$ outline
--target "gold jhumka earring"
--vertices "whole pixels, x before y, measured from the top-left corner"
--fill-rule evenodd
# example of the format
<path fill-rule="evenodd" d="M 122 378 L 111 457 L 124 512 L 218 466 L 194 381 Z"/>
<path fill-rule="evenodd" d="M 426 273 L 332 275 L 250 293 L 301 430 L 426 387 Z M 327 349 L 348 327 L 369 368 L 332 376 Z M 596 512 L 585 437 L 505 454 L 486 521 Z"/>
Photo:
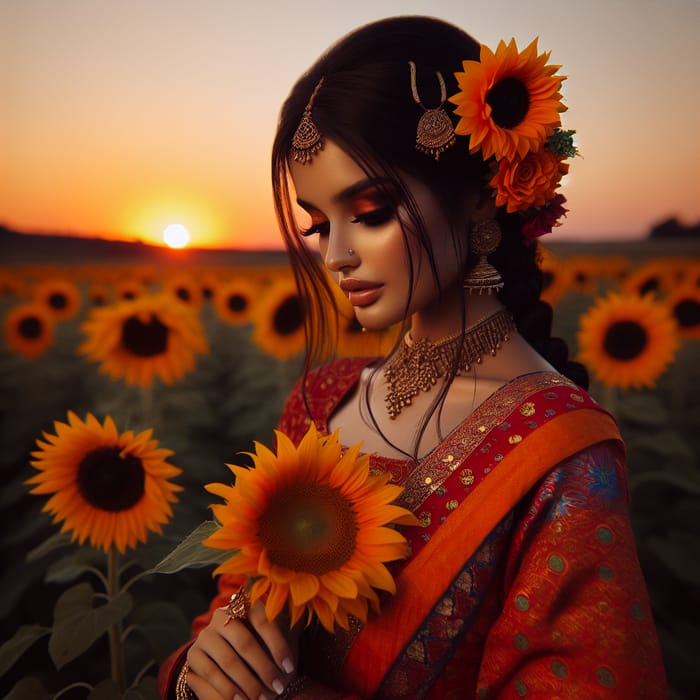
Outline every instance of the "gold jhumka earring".
<path fill-rule="evenodd" d="M 311 161 L 312 157 L 322 150 L 324 145 L 322 137 L 312 119 L 311 112 L 314 101 L 324 81 L 324 77 L 321 78 L 314 89 L 305 108 L 298 126 L 293 136 L 292 141 L 291 153 L 294 160 L 302 164 L 306 164 Z"/>
<path fill-rule="evenodd" d="M 456 140 L 453 124 L 443 108 L 447 96 L 445 83 L 441 72 L 436 72 L 441 91 L 441 101 L 438 107 L 429 110 L 423 105 L 418 93 L 416 78 L 416 64 L 409 60 L 412 96 L 416 104 L 425 110 L 418 123 L 416 137 L 416 149 L 425 154 L 434 157 L 437 162 L 441 154 L 455 144 Z"/>
<path fill-rule="evenodd" d="M 497 269 L 487 260 L 487 256 L 496 250 L 501 240 L 501 229 L 495 218 L 473 223 L 470 233 L 469 242 L 469 250 L 477 256 L 477 262 L 468 272 L 463 284 L 464 288 L 470 294 L 491 294 L 496 290 L 501 289 L 504 285 L 503 279 Z"/>

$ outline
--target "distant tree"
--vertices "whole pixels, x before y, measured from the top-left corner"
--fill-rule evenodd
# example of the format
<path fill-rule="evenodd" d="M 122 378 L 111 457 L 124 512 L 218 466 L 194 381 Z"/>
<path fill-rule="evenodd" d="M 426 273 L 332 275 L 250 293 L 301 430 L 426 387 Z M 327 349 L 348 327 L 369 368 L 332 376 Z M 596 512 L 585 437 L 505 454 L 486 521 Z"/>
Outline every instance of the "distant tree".
<path fill-rule="evenodd" d="M 700 223 L 690 226 L 684 226 L 674 217 L 672 217 L 652 227 L 649 234 L 650 238 L 690 237 L 695 237 L 700 236 Z"/>

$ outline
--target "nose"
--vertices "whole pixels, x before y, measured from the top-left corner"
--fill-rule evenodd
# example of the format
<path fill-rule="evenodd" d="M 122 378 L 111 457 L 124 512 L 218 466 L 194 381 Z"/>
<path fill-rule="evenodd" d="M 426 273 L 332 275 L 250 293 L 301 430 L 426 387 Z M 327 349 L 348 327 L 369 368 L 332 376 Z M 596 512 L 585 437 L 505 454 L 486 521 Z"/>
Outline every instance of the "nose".
<path fill-rule="evenodd" d="M 324 254 L 325 265 L 330 271 L 339 272 L 356 267 L 359 263 L 359 258 L 352 246 L 351 236 L 343 235 L 343 231 L 338 229 L 338 227 L 332 227 L 327 238 L 327 247 Z"/>

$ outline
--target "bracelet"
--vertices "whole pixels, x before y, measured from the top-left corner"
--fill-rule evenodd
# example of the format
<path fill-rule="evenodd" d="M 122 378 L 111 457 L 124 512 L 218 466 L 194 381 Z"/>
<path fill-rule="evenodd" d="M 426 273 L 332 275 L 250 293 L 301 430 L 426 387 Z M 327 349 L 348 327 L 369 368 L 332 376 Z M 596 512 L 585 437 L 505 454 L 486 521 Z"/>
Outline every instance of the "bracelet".
<path fill-rule="evenodd" d="M 195 700 L 195 695 L 187 683 L 187 675 L 189 671 L 189 666 L 186 660 L 178 676 L 175 689 L 176 700 Z"/>
<path fill-rule="evenodd" d="M 287 700 L 293 697 L 302 690 L 306 684 L 306 676 L 298 676 L 290 682 L 282 693 L 276 697 L 279 700 Z"/>

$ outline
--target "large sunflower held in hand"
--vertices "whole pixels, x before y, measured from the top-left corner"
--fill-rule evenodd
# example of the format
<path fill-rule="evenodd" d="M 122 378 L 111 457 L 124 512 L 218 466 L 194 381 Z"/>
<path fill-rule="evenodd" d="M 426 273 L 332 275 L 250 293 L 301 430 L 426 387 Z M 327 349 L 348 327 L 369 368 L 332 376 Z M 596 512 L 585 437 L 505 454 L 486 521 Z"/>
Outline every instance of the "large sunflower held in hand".
<path fill-rule="evenodd" d="M 658 378 L 672 361 L 679 344 L 676 324 L 669 309 L 653 299 L 651 294 L 640 297 L 611 292 L 607 297 L 598 299 L 595 305 L 581 317 L 578 338 L 580 349 L 579 359 L 591 368 L 599 381 L 605 386 L 625 389 L 632 388 L 653 387 Z"/>
<path fill-rule="evenodd" d="M 392 504 L 403 488 L 388 484 L 389 475 L 374 476 L 369 474 L 369 455 L 360 455 L 358 444 L 343 452 L 336 432 L 328 436 L 320 435 L 312 424 L 297 448 L 284 433 L 276 432 L 277 454 L 257 442 L 253 470 L 230 464 L 236 485 L 208 484 L 207 490 L 223 498 L 227 503 L 212 505 L 212 511 L 222 526 L 204 542 L 210 547 L 235 551 L 233 555 L 214 571 L 252 579 L 251 600 L 264 599 L 267 617 L 272 620 L 288 605 L 292 626 L 306 613 L 308 622 L 315 613 L 326 629 L 332 632 L 336 623 L 347 630 L 350 615 L 366 622 L 369 602 L 378 610 L 379 602 L 375 588 L 395 593 L 395 583 L 384 563 L 404 558 L 408 552 L 406 540 L 398 531 L 386 526 L 392 523 L 419 524 L 410 511 Z"/>
<path fill-rule="evenodd" d="M 54 422 L 55 435 L 44 432 L 43 439 L 36 440 L 39 450 L 32 452 L 32 466 L 40 472 L 27 480 L 26 484 L 34 484 L 31 494 L 52 496 L 42 509 L 54 515 L 54 522 L 62 522 L 61 532 L 72 531 L 72 538 L 82 544 L 87 538 L 93 546 L 106 552 L 115 546 L 120 553 L 146 540 L 148 531 L 162 533 L 161 525 L 167 522 L 172 515 L 171 503 L 176 501 L 175 492 L 182 490 L 181 486 L 171 483 L 168 479 L 179 474 L 182 470 L 166 462 L 172 451 L 158 447 L 158 441 L 151 439 L 152 429 L 135 435 L 131 430 L 120 435 L 112 418 L 108 416 L 102 424 L 90 413 L 84 422 L 74 412 L 68 411 L 68 423 Z"/>
<path fill-rule="evenodd" d="M 101 371 L 116 379 L 124 378 L 128 384 L 139 384 L 144 387 L 149 388 L 156 375 L 166 384 L 171 384 L 194 367 L 196 353 L 208 352 L 208 345 L 200 322 L 195 312 L 186 306 L 164 295 L 145 297 L 131 301 L 123 301 L 111 306 L 93 309 L 88 320 L 82 324 L 81 328 L 88 338 L 78 349 L 90 359 L 102 362 Z"/>
<path fill-rule="evenodd" d="M 519 54 L 514 38 L 507 44 L 500 40 L 495 53 L 482 44 L 479 61 L 468 60 L 463 62 L 463 72 L 455 73 L 461 91 L 449 99 L 457 106 L 455 113 L 461 117 L 455 129 L 455 133 L 469 136 L 469 149 L 471 154 L 481 149 L 484 160 L 488 160 L 492 155 L 497 159 L 513 160 L 517 154 L 521 159 L 530 151 L 537 152 L 548 137 L 561 122 L 559 114 L 567 109 L 561 101 L 560 86 L 565 77 L 555 75 L 560 65 L 547 65 L 550 53 L 537 54 L 537 38 Z"/>

